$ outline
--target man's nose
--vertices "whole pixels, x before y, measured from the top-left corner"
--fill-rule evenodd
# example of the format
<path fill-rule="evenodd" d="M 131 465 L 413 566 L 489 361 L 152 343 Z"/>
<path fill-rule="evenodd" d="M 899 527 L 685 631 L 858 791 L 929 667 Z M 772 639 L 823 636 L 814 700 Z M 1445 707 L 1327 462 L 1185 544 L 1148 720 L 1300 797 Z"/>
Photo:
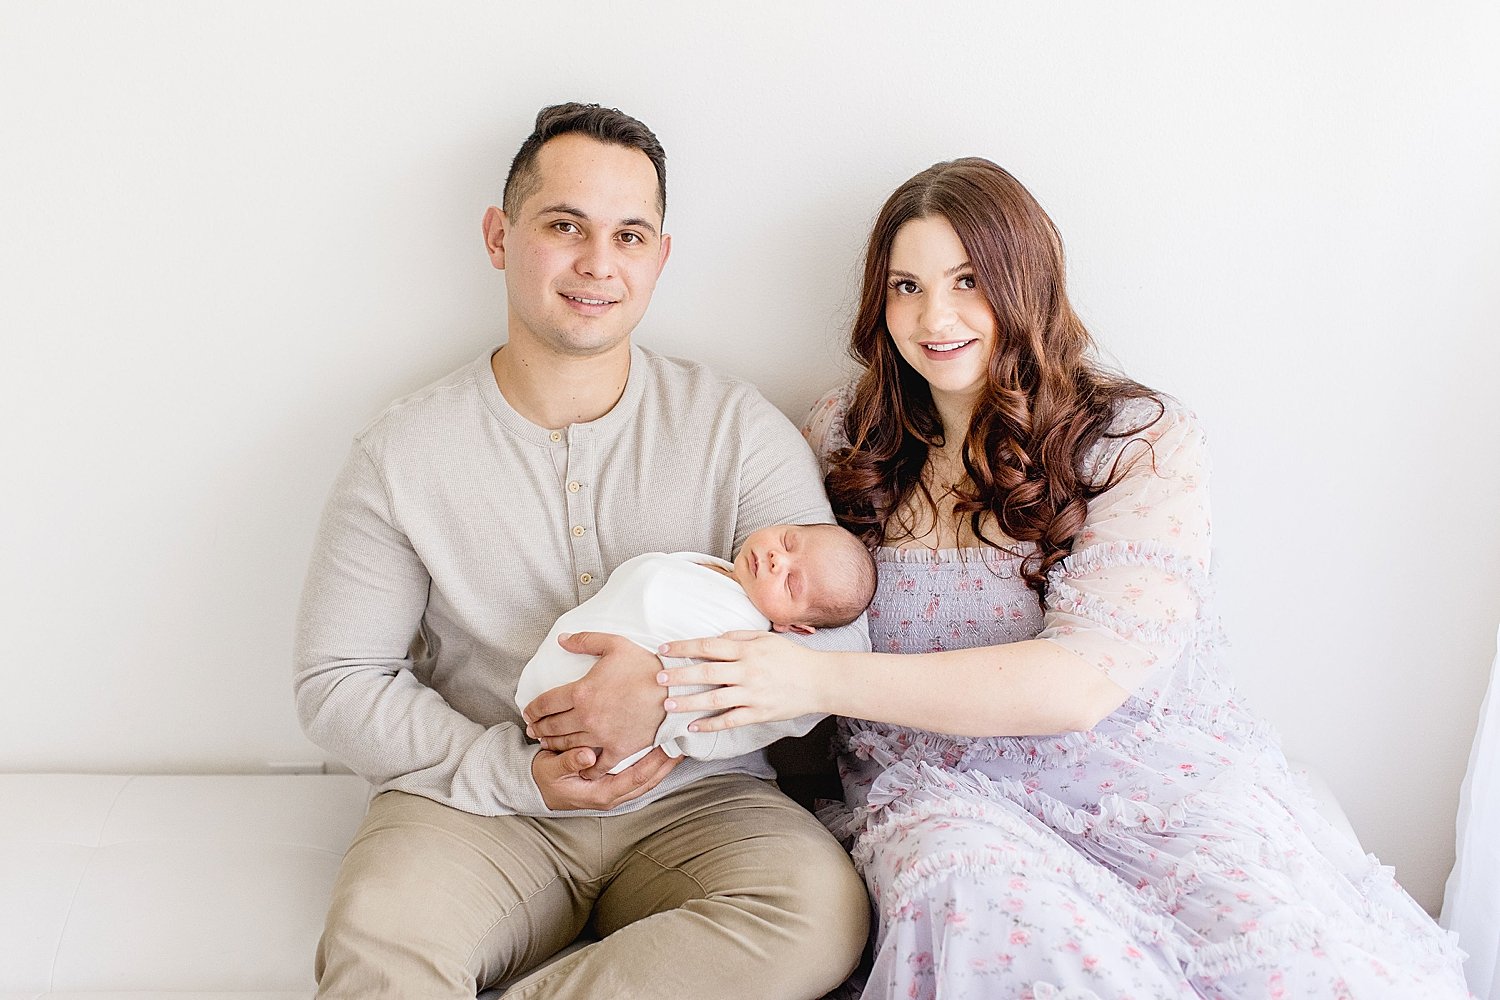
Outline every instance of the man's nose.
<path fill-rule="evenodd" d="M 615 277 L 616 263 L 612 242 L 593 239 L 584 246 L 576 262 L 575 269 L 581 274 L 597 280 Z"/>

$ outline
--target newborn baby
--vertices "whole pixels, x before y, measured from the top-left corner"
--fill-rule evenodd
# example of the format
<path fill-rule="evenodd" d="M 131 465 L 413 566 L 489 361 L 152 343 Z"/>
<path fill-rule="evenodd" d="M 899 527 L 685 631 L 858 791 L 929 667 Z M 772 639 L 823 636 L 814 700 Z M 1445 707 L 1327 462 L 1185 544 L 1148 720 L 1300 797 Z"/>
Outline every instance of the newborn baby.
<path fill-rule="evenodd" d="M 521 710 L 543 692 L 581 678 L 592 666 L 596 657 L 569 652 L 558 645 L 557 636 L 585 631 L 619 634 L 654 653 L 664 642 L 718 635 L 733 630 L 772 630 L 808 634 L 821 627 L 839 627 L 853 622 L 870 603 L 876 587 L 876 570 L 870 554 L 858 537 L 835 525 L 773 525 L 750 534 L 731 562 L 698 553 L 645 553 L 620 564 L 597 594 L 560 616 L 519 679 L 515 699 Z M 670 756 L 710 757 L 719 733 L 689 733 L 686 726 L 707 713 L 669 714 L 657 733 L 657 744 Z M 618 773 L 653 749 L 646 747 L 617 764 L 609 773 Z M 694 687 L 671 690 L 673 697 L 709 689 Z"/>

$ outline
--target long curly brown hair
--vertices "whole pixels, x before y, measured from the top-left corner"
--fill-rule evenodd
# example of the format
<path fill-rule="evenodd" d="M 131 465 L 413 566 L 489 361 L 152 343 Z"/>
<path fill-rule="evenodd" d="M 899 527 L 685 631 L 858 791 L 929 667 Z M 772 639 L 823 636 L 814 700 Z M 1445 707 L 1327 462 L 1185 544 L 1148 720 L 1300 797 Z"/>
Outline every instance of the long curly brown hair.
<path fill-rule="evenodd" d="M 922 477 L 930 448 L 943 446 L 943 427 L 926 381 L 901 357 L 887 329 L 885 315 L 891 248 L 898 229 L 913 219 L 941 217 L 951 224 L 969 256 L 977 285 L 996 318 L 997 340 L 982 393 L 974 407 L 962 453 L 967 481 L 954 489 L 956 518 L 966 518 L 982 543 L 1020 555 L 1008 541 L 1036 543 L 1021 564 L 1025 581 L 1040 594 L 1045 594 L 1047 570 L 1067 555 L 1083 525 L 1089 501 L 1115 484 L 1123 473 L 1118 459 L 1105 477 L 1089 477 L 1083 465 L 1086 454 L 1102 437 L 1133 435 L 1161 418 L 1162 401 L 1149 387 L 1103 370 L 1093 356 L 1093 340 L 1067 300 L 1062 242 L 1055 225 L 1032 196 L 1011 174 L 987 159 L 972 157 L 935 164 L 901 185 L 882 207 L 868 242 L 859 310 L 851 333 L 850 354 L 863 367 L 844 421 L 851 447 L 833 452 L 826 485 L 838 521 L 873 547 L 886 542 L 893 515 L 917 495 L 937 519 L 938 506 Z M 1110 431 L 1119 403 L 1136 398 L 1155 399 L 1158 409 L 1138 427 Z M 987 515 L 1007 538 L 1006 544 L 985 534 Z"/>

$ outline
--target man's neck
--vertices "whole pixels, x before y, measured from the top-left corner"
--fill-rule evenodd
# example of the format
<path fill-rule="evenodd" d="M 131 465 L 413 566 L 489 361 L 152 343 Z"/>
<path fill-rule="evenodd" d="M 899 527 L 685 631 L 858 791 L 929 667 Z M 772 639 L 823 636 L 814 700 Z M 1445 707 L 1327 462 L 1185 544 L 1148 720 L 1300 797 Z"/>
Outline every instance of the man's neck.
<path fill-rule="evenodd" d="M 595 420 L 610 411 L 622 396 L 630 369 L 630 346 L 627 340 L 606 353 L 589 357 L 565 357 L 546 352 L 534 352 L 514 343 L 506 344 L 491 357 L 491 368 L 498 387 L 508 403 L 525 419 L 543 428 L 553 429 Z"/>

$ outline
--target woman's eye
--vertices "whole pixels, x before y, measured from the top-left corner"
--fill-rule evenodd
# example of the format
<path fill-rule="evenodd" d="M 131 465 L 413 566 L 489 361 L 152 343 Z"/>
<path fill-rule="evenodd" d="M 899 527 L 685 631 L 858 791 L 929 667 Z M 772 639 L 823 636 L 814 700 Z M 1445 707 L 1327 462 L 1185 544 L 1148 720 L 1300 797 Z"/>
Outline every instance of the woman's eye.
<path fill-rule="evenodd" d="M 976 278 L 972 275 L 963 275 L 958 280 L 958 288 L 965 289 L 971 290 L 977 287 Z"/>
<path fill-rule="evenodd" d="M 898 279 L 891 282 L 890 287 L 899 294 L 906 295 L 915 294 L 918 289 L 916 283 L 909 279 Z"/>

